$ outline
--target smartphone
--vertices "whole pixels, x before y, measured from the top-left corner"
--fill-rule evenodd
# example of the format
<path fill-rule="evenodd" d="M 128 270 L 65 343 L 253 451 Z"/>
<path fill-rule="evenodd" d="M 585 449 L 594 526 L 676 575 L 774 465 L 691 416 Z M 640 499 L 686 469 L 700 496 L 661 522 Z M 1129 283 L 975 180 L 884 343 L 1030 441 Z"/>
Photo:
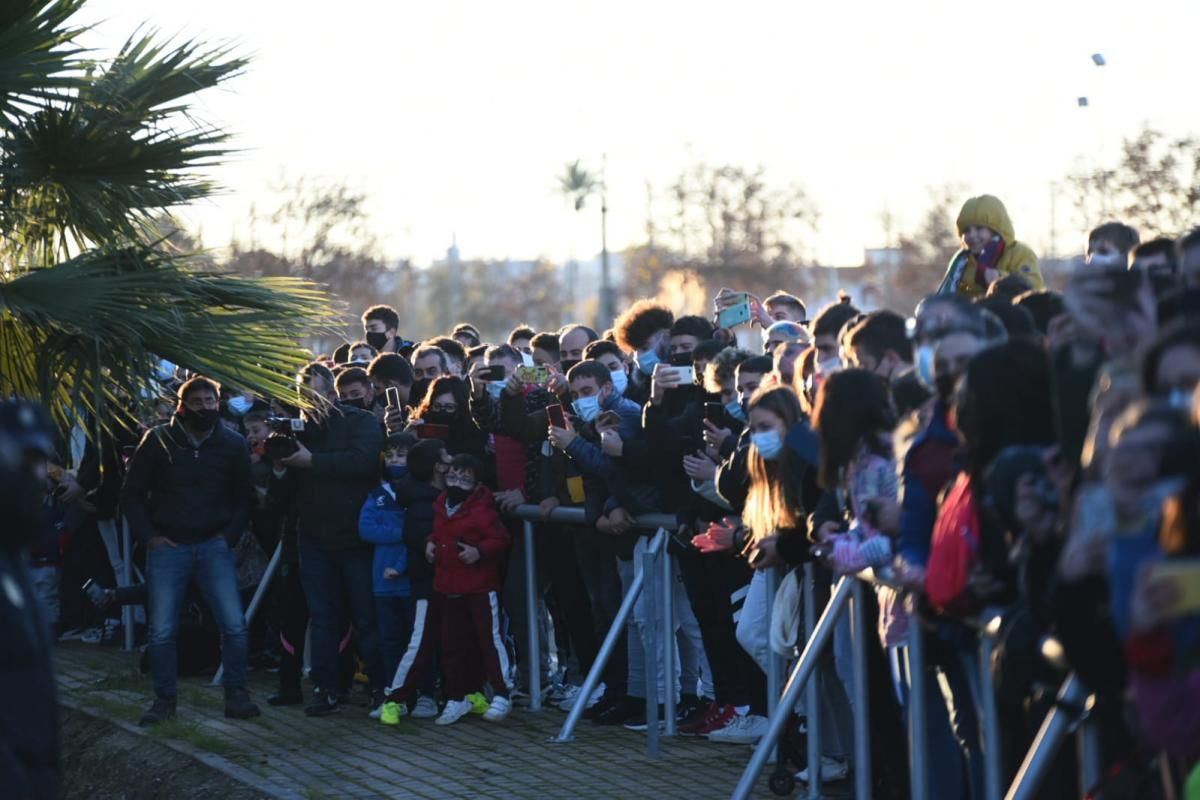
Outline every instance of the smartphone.
<path fill-rule="evenodd" d="M 674 388 L 691 385 L 694 383 L 694 368 L 691 366 L 686 366 L 682 367 L 673 367 L 679 376 L 679 382 Z"/>
<path fill-rule="evenodd" d="M 549 404 L 546 408 L 547 419 L 552 426 L 565 429 L 567 425 L 563 406 L 559 404 Z"/>
<path fill-rule="evenodd" d="M 515 373 L 519 381 L 525 384 L 543 385 L 549 380 L 550 374 L 549 369 L 544 366 L 518 366 Z"/>
<path fill-rule="evenodd" d="M 716 402 L 706 402 L 704 409 L 704 419 L 718 428 L 723 427 L 725 420 L 725 410 L 723 404 Z"/>
<path fill-rule="evenodd" d="M 395 387 L 390 387 L 386 390 L 387 406 L 389 408 L 399 410 L 401 407 L 401 403 L 399 389 Z"/>
<path fill-rule="evenodd" d="M 449 427 L 445 425 L 439 424 L 426 423 L 418 426 L 416 430 L 418 438 L 423 439 L 436 439 L 445 440 L 449 438 Z"/>
<path fill-rule="evenodd" d="M 751 307 L 748 293 L 743 292 L 735 294 L 732 302 L 716 314 L 716 325 L 719 328 L 729 329 L 748 322 L 752 319 Z"/>
<path fill-rule="evenodd" d="M 480 379 L 491 382 L 499 382 L 507 380 L 505 365 L 493 365 L 484 368 L 480 373 Z"/>
<path fill-rule="evenodd" d="M 597 423 L 615 427 L 621 424 L 620 416 L 615 411 L 604 411 L 597 417 Z"/>
<path fill-rule="evenodd" d="M 1167 561 L 1150 565 L 1147 569 L 1149 579 L 1173 581 L 1176 588 L 1176 598 L 1167 612 L 1169 616 L 1176 617 L 1200 613 L 1200 557 Z"/>

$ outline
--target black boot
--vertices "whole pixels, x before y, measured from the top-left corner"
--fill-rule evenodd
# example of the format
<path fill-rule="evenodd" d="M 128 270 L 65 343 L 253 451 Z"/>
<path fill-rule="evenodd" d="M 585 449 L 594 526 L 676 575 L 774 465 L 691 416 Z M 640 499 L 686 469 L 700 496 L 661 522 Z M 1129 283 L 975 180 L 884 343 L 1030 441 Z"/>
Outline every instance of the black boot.
<path fill-rule="evenodd" d="M 225 688 L 225 717 L 236 719 L 249 719 L 260 716 L 260 710 L 252 701 L 246 689 L 242 687 Z"/>
<path fill-rule="evenodd" d="M 140 727 L 150 727 L 166 720 L 174 719 L 176 711 L 176 702 L 174 698 L 155 697 L 156 698 L 150 709 L 143 715 L 138 723 Z"/>

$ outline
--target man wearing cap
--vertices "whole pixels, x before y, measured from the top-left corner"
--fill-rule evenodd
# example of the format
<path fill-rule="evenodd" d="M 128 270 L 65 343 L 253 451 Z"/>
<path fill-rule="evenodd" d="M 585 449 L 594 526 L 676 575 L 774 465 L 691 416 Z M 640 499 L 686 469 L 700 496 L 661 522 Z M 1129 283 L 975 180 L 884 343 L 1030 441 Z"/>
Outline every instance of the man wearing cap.
<path fill-rule="evenodd" d="M 254 500 L 249 451 L 244 438 L 220 423 L 220 386 L 204 377 L 193 377 L 180 387 L 175 418 L 146 432 L 131 461 L 121 496 L 122 509 L 134 534 L 148 547 L 147 568 L 150 626 L 148 653 L 157 698 L 138 724 L 149 726 L 174 717 L 176 705 L 176 638 L 184 595 L 194 577 L 221 630 L 226 718 L 247 719 L 260 714 L 246 690 L 248 643 L 232 548 L 248 525 Z"/>

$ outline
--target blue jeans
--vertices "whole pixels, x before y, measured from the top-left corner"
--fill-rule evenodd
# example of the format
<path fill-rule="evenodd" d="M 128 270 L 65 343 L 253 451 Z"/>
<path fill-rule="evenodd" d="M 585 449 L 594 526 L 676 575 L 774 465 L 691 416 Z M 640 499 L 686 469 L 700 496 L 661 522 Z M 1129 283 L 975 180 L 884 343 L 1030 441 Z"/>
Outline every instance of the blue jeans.
<path fill-rule="evenodd" d="M 384 673 L 388 680 L 395 674 L 401 658 L 408 647 L 414 627 L 415 601 L 410 597 L 376 596 L 375 602 L 380 638 L 380 647 Z"/>
<path fill-rule="evenodd" d="M 339 646 L 344 628 L 342 610 L 343 598 L 348 601 L 350 616 L 357 634 L 360 654 L 364 661 L 371 688 L 381 690 L 386 684 L 381 655 L 373 592 L 372 551 L 368 546 L 346 550 L 326 550 L 301 541 L 299 548 L 301 581 L 310 613 L 312 675 L 317 686 L 325 691 L 336 692 L 339 685 L 337 665 Z"/>
<path fill-rule="evenodd" d="M 161 545 L 150 550 L 147 560 L 150 626 L 147 650 L 152 672 L 155 692 L 158 697 L 175 699 L 177 671 L 176 641 L 182 604 L 190 580 L 194 578 L 220 629 L 222 640 L 223 683 L 226 688 L 244 688 L 246 681 L 248 649 L 247 633 L 232 551 L 223 536 L 217 535 L 206 541 L 194 544 Z"/>

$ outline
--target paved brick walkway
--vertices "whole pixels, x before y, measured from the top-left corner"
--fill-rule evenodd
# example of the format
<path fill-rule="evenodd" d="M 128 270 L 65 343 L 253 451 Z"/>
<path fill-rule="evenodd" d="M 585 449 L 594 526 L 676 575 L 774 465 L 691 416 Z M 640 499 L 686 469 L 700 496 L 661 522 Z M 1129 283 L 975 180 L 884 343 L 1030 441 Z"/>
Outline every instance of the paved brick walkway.
<path fill-rule="evenodd" d="M 750 753 L 749 747 L 718 745 L 695 739 L 664 739 L 660 760 L 645 756 L 645 735 L 582 723 L 574 743 L 546 744 L 566 717 L 556 709 L 534 714 L 519 709 L 505 722 L 495 726 L 473 717 L 444 729 L 429 721 L 404 719 L 398 728 L 387 728 L 367 718 L 365 707 L 354 706 L 329 719 L 307 720 L 299 708 L 275 709 L 263 702 L 275 682 L 272 674 L 251 673 L 251 689 L 264 713 L 259 719 L 234 724 L 224 719 L 222 691 L 197 678 L 180 680 L 178 720 L 146 733 L 248 783 L 269 797 L 329 800 L 344 798 L 678 798 L 685 800 L 728 797 Z M 63 643 L 56 662 L 63 703 L 106 717 L 130 731 L 152 696 L 149 678 L 137 674 L 137 656 L 82 643 Z M 764 774 L 757 797 L 769 797 Z"/>

